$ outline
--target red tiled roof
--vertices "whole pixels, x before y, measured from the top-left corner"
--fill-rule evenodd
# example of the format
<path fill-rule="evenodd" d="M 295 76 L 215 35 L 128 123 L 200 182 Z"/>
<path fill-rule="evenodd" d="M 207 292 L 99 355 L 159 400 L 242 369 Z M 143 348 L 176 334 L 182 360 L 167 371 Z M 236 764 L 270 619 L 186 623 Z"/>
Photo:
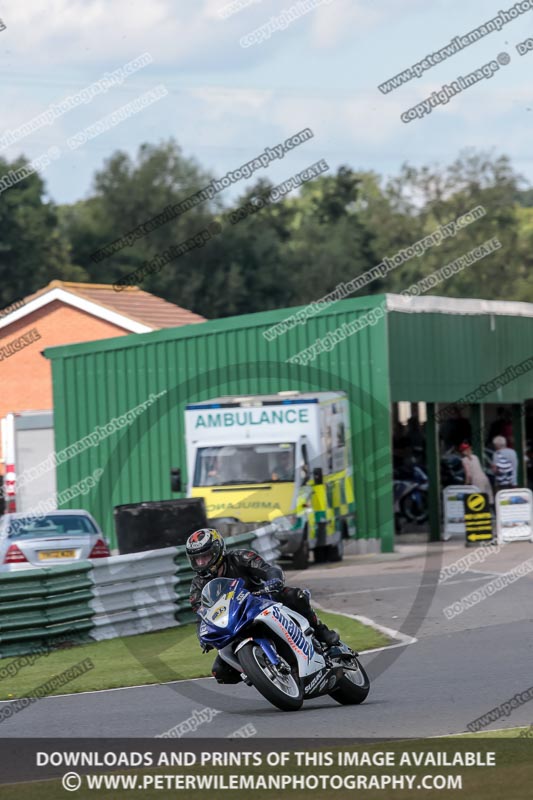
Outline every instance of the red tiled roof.
<path fill-rule="evenodd" d="M 27 303 L 32 300 L 55 288 L 59 288 L 119 313 L 135 321 L 156 329 L 180 326 L 204 322 L 205 318 L 188 310 L 167 301 L 157 296 L 144 291 L 135 286 L 124 288 L 121 292 L 116 292 L 111 285 L 69 282 L 54 280 L 42 289 L 25 299 Z"/>

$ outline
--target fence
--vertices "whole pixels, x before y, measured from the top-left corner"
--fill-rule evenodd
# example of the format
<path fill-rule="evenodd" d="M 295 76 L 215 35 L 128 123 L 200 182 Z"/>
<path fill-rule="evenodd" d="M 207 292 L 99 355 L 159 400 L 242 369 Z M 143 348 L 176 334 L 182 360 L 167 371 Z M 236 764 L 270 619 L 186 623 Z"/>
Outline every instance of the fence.
<path fill-rule="evenodd" d="M 52 567 L 2 574 L 0 578 L 0 657 L 23 654 L 42 649 L 49 649 L 65 638 L 77 643 L 88 639 L 88 633 L 93 627 L 92 617 L 94 613 L 90 605 L 92 597 L 91 562 L 83 562 L 79 564 Z"/>
<path fill-rule="evenodd" d="M 86 641 L 108 639 L 187 624 L 195 619 L 189 605 L 189 588 L 193 575 L 185 555 L 185 547 L 181 546 L 54 567 L 39 568 L 17 572 L 0 574 L 0 658 L 52 649 L 60 643 L 80 643 Z M 279 557 L 279 544 L 270 525 L 258 530 L 225 539 L 228 549 L 251 547 L 268 561 Z"/>

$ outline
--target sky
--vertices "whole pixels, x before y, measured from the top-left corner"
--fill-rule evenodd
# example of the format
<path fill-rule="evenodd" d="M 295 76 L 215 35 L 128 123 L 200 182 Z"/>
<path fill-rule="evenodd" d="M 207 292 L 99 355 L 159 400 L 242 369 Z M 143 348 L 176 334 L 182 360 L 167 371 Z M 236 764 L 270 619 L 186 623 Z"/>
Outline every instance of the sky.
<path fill-rule="evenodd" d="M 533 0 L 523 0 L 532 7 L 496 30 L 385 95 L 378 85 L 513 6 L 505 0 L 252 0 L 237 0 L 243 7 L 232 11 L 227 0 L 10 0 L 0 6 L 0 57 L 2 62 L 0 138 L 61 101 L 146 53 L 150 62 L 88 102 L 67 111 L 0 151 L 2 157 L 36 159 L 55 147 L 56 156 L 42 171 L 49 195 L 56 203 L 71 203 L 90 196 L 93 175 L 118 148 L 134 157 L 140 145 L 175 138 L 186 157 L 193 157 L 218 178 L 308 127 L 315 136 L 224 194 L 226 200 L 263 176 L 277 183 L 324 158 L 332 171 L 345 164 L 356 170 L 374 170 L 385 176 L 395 175 L 403 163 L 449 165 L 466 147 L 510 156 L 515 169 L 533 184 L 532 128 L 533 111 Z M 492 62 L 492 78 L 479 81 L 408 123 L 400 116 L 448 84 Z M 69 138 L 158 86 L 156 99 L 126 119 L 72 150 L 66 145 Z M 521 56 L 515 48 L 530 37 L 532 49 Z M 256 43 L 249 35 L 261 27 L 265 40 Z M 281 29 L 290 9 L 297 9 L 289 25 Z"/>

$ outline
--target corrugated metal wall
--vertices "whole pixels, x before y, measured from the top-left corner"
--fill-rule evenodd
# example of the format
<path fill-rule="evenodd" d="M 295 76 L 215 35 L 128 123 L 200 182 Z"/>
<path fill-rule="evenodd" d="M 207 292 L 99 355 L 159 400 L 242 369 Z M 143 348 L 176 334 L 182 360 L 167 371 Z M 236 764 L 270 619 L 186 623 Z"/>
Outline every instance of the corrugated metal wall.
<path fill-rule="evenodd" d="M 390 312 L 389 317 L 390 349 L 390 376 L 391 400 L 398 401 L 454 402 L 504 372 L 507 368 L 533 356 L 533 318 L 496 315 L 460 315 L 445 313 L 408 313 Z M 482 398 L 485 403 L 516 403 L 533 397 L 533 369 Z"/>
<path fill-rule="evenodd" d="M 100 428 L 157 393 L 167 392 L 132 423 L 58 466 L 58 492 L 73 486 L 100 468 L 104 470 L 95 489 L 67 503 L 64 507 L 87 507 L 114 541 L 112 510 L 116 504 L 171 498 L 169 472 L 171 467 L 186 467 L 183 416 L 185 403 L 226 394 L 259 394 L 291 389 L 306 391 L 344 390 L 350 399 L 359 536 L 382 538 L 382 549 L 391 551 L 393 542 L 387 318 L 363 329 L 305 366 L 287 363 L 287 359 L 315 342 L 318 338 L 382 303 L 383 297 L 349 299 L 268 343 L 262 332 L 294 311 L 275 311 L 151 333 L 46 350 L 53 369 L 56 452 Z"/>

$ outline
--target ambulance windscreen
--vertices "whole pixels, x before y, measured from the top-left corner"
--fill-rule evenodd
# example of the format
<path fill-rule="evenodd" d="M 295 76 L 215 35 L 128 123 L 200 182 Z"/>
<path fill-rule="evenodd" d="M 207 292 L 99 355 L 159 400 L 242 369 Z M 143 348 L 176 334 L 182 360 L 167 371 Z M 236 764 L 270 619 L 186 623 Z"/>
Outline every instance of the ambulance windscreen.
<path fill-rule="evenodd" d="M 194 486 L 216 486 L 281 482 L 294 482 L 294 443 L 276 443 L 262 444 L 256 443 L 243 445 L 224 445 L 213 447 L 200 448 L 197 453 L 194 480 Z"/>

